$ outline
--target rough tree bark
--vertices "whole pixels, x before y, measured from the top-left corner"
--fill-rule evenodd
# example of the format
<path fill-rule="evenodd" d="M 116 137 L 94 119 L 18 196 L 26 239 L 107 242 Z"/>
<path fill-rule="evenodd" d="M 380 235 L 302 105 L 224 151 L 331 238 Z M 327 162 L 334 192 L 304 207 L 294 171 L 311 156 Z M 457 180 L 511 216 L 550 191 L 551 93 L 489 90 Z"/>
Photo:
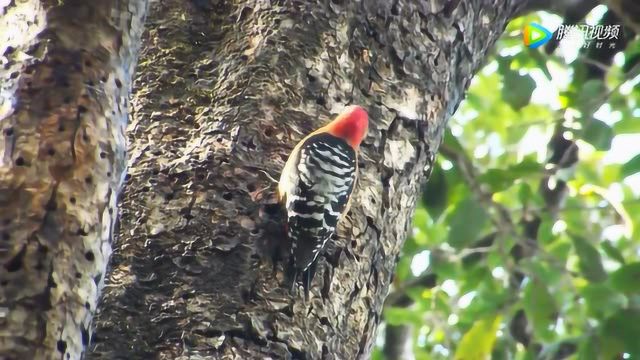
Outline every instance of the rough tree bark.
<path fill-rule="evenodd" d="M 229 358 L 366 358 L 371 349 L 381 309 L 421 185 L 428 176 L 446 121 L 457 107 L 474 72 L 518 5 L 516 0 L 436 1 L 271 1 L 171 1 L 153 2 L 153 11 L 134 103 L 137 114 L 131 128 L 131 176 L 124 202 L 121 236 L 99 319 L 93 358 L 174 358 L 200 355 Z M 0 301 L 10 309 L 2 322 L 0 349 L 10 357 L 23 358 L 36 348 L 43 357 L 54 349 L 75 358 L 88 340 L 87 330 L 108 257 L 120 176 L 123 170 L 122 127 L 126 118 L 126 97 L 143 6 L 134 2 L 18 2 L 5 6 L 3 18 L 24 6 L 36 13 L 24 32 L 30 36 L 4 49 L 3 66 L 17 75 L 2 85 L 16 95 L 3 118 L 2 216 L 3 242 Z M 276 177 L 293 143 L 351 102 L 367 106 L 373 123 L 362 150 L 360 181 L 349 218 L 341 224 L 340 235 L 322 259 L 309 302 L 281 287 L 283 273 L 274 270 L 267 251 L 279 237 L 272 220 L 273 185 L 259 169 Z"/>
<path fill-rule="evenodd" d="M 447 120 L 457 107 L 472 76 L 516 9 L 516 1 L 295 1 L 191 1 L 170 0 L 153 3 L 133 98 L 134 119 L 130 127 L 130 176 L 122 205 L 121 232 L 98 317 L 95 341 L 90 358 L 238 358 L 333 358 L 346 359 L 367 358 L 371 350 L 382 306 L 409 225 L 418 193 L 430 170 Z M 275 272 L 267 251 L 278 237 L 272 222 L 274 185 L 262 171 L 276 179 L 290 149 L 304 134 L 323 124 L 350 102 L 367 106 L 372 124 L 362 150 L 360 179 L 350 215 L 341 225 L 338 238 L 321 260 L 308 303 L 282 286 L 281 266 Z"/>
<path fill-rule="evenodd" d="M 421 186 L 429 173 L 446 121 L 457 107 L 471 78 L 517 5 L 514 1 L 332 1 L 304 2 L 272 1 L 269 7 L 262 1 L 167 1 L 153 3 L 136 85 L 135 118 L 130 128 L 131 174 L 123 202 L 122 230 L 97 324 L 95 345 L 90 358 L 254 358 L 367 358 L 371 350 L 381 309 Z M 274 272 L 264 245 L 275 238 L 267 225 L 275 187 L 260 170 L 276 178 L 294 142 L 351 102 L 367 106 L 372 122 L 361 159 L 361 177 L 350 216 L 342 225 L 334 246 L 322 257 L 309 302 L 298 296 L 292 297 L 282 285 L 282 271 Z"/>
<path fill-rule="evenodd" d="M 91 325 L 111 250 L 119 194 L 125 165 L 125 131 L 131 76 L 136 59 L 146 5 L 146 1 L 52 1 L 0 1 L 0 157 L 0 359 L 80 359 L 89 341 Z"/>

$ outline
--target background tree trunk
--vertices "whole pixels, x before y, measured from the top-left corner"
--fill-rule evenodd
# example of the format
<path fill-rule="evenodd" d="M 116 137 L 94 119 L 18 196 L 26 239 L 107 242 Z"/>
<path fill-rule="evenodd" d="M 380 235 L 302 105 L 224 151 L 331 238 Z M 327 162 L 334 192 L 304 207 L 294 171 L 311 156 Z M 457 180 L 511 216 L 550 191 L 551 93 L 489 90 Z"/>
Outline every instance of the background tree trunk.
<path fill-rule="evenodd" d="M 413 325 L 387 325 L 385 328 L 385 344 L 383 352 L 386 359 L 401 360 L 414 360 L 415 356 L 413 352 Z"/>
<path fill-rule="evenodd" d="M 133 103 L 135 116 L 129 130 L 131 170 L 123 205 L 120 237 L 98 319 L 92 358 L 152 358 L 167 359 L 206 356 L 217 358 L 368 358 L 380 313 L 421 187 L 429 172 L 447 120 L 460 102 L 471 77 L 515 10 L 516 1 L 372 1 L 272 2 L 269 6 L 259 1 L 171 1 L 153 2 Z M 368 108 L 372 124 L 362 147 L 360 179 L 350 215 L 340 226 L 338 238 L 321 260 L 308 303 L 299 295 L 292 297 L 282 285 L 282 271 L 274 271 L 268 251 L 279 240 L 277 216 L 273 222 L 273 185 L 261 169 L 276 179 L 292 146 L 308 132 L 321 125 L 351 102 Z"/>
<path fill-rule="evenodd" d="M 131 77 L 136 59 L 146 6 L 146 1 L 42 1 L 5 1 L 0 4 L 0 155 L 0 359 L 80 359 L 89 341 L 91 324 L 110 254 L 117 211 L 117 201 L 125 166 L 125 132 Z"/>

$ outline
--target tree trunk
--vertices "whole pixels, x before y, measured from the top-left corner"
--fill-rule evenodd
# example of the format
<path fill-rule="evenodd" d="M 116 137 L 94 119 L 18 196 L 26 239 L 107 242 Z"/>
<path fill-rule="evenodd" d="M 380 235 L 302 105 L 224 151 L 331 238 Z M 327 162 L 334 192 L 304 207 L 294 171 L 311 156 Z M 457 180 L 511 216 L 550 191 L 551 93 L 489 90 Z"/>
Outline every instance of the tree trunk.
<path fill-rule="evenodd" d="M 131 77 L 136 59 L 146 5 L 145 1 L 27 1 L 5 2 L 0 7 L 0 103 L 0 270 L 0 359 L 80 359 L 89 341 L 92 318 L 97 304 L 111 250 L 119 193 L 125 166 L 125 130 Z"/>
<path fill-rule="evenodd" d="M 381 311 L 422 184 L 428 176 L 448 118 L 458 105 L 470 80 L 515 9 L 516 1 L 346 1 L 292 2 L 170 0 L 153 3 L 136 84 L 135 116 L 130 128 L 130 175 L 122 206 L 121 230 L 98 320 L 92 358 L 209 358 L 241 359 L 264 358 L 352 359 L 369 357 Z M 360 177 L 349 216 L 342 222 L 336 239 L 321 258 L 308 302 L 299 292 L 292 297 L 284 283 L 280 263 L 275 270 L 271 258 L 272 245 L 282 242 L 281 221 L 274 213 L 274 185 L 266 174 L 276 178 L 295 142 L 353 102 L 368 108 L 372 124 L 362 147 Z"/>
<path fill-rule="evenodd" d="M 383 352 L 385 359 L 394 360 L 415 360 L 415 356 L 413 350 L 413 332 L 414 330 L 413 325 L 393 325 L 387 324 L 385 330 L 385 339 Z"/>

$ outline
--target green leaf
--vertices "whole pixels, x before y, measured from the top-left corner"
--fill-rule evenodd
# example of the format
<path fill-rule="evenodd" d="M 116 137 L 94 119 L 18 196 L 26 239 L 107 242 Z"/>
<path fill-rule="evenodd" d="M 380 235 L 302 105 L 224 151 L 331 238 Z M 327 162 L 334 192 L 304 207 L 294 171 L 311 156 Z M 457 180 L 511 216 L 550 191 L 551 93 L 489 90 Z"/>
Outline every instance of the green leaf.
<path fill-rule="evenodd" d="M 579 235 L 571 233 L 570 235 L 572 239 L 576 252 L 579 258 L 579 267 L 580 271 L 584 276 L 587 279 L 592 282 L 601 282 L 607 280 L 607 274 L 603 266 L 600 254 L 596 248 L 585 238 Z"/>
<path fill-rule="evenodd" d="M 573 247 L 569 240 L 561 238 L 553 242 L 546 247 L 546 249 L 550 255 L 557 259 L 557 263 L 562 265 L 566 264 L 568 258 L 571 251 Z"/>
<path fill-rule="evenodd" d="M 639 154 L 635 156 L 622 166 L 621 171 L 621 178 L 625 178 L 634 174 L 640 172 L 640 154 Z"/>
<path fill-rule="evenodd" d="M 491 354 L 491 360 L 508 360 L 512 359 L 511 353 L 512 353 L 510 346 L 512 341 L 506 339 L 506 337 L 500 337 L 496 339 L 493 350 Z"/>
<path fill-rule="evenodd" d="M 449 239 L 449 244 L 455 248 L 462 248 L 474 241 L 480 234 L 488 220 L 487 214 L 483 206 L 470 197 L 459 203 L 451 214 L 448 220 L 450 226 Z"/>
<path fill-rule="evenodd" d="M 533 261 L 533 259 L 527 259 L 521 263 L 524 270 L 525 269 L 535 276 L 537 282 L 539 281 L 547 286 L 550 284 L 554 284 L 558 282 L 564 274 L 562 270 L 557 267 L 553 266 L 549 261 Z"/>
<path fill-rule="evenodd" d="M 449 278 L 455 278 L 459 275 L 458 264 L 447 257 L 439 254 L 440 253 L 435 251 L 431 253 L 430 260 L 430 264 L 433 269 L 433 271 L 437 274 L 438 278 L 446 279 Z"/>
<path fill-rule="evenodd" d="M 540 359 L 550 360 L 551 359 L 562 359 L 567 358 L 562 354 L 569 349 L 572 349 L 576 347 L 576 339 L 564 339 L 564 340 L 552 343 L 545 346 L 540 353 L 537 358 Z"/>
<path fill-rule="evenodd" d="M 619 164 L 608 164 L 598 169 L 601 173 L 601 178 L 595 181 L 600 182 L 602 186 L 611 185 L 611 184 L 620 182 L 620 179 L 622 179 L 621 172 L 622 166 Z M 596 177 L 599 174 L 595 173 Z"/>
<path fill-rule="evenodd" d="M 578 89 L 574 104 L 582 113 L 584 118 L 585 118 L 597 110 L 598 101 L 607 89 L 602 80 L 598 79 L 592 79 L 587 81 Z"/>
<path fill-rule="evenodd" d="M 443 141 L 444 144 L 450 147 L 457 152 L 464 152 L 464 150 L 462 146 L 456 137 L 454 136 L 449 128 L 448 127 L 445 131 L 445 135 Z"/>
<path fill-rule="evenodd" d="M 410 257 L 423 250 L 430 240 L 427 231 L 433 227 L 428 227 L 431 222 L 429 215 L 423 206 L 419 206 L 415 209 L 412 225 L 412 230 L 404 244 L 403 249 L 403 254 Z"/>
<path fill-rule="evenodd" d="M 638 341 L 640 330 L 640 310 L 634 309 L 625 309 L 620 311 L 606 321 L 601 328 L 601 335 L 603 339 L 603 349 L 605 352 L 603 359 L 609 359 L 613 355 L 624 352 L 629 353 L 631 360 L 640 355 L 640 341 Z"/>
<path fill-rule="evenodd" d="M 640 132 L 640 121 L 630 116 L 628 118 L 624 118 L 620 121 L 614 124 L 614 129 L 616 134 L 634 134 Z"/>
<path fill-rule="evenodd" d="M 519 188 L 518 191 L 518 198 L 520 202 L 524 206 L 525 206 L 530 203 L 530 201 L 535 197 L 530 185 L 526 183 L 522 183 Z"/>
<path fill-rule="evenodd" d="M 550 243 L 554 242 L 557 238 L 552 232 L 554 221 L 553 221 L 547 217 L 542 217 L 542 222 L 538 230 L 538 240 L 543 243 Z"/>
<path fill-rule="evenodd" d="M 510 294 L 505 289 L 502 285 L 502 283 L 497 283 L 493 278 L 489 278 L 481 283 L 480 282 L 476 295 L 471 302 L 460 318 L 461 320 L 468 323 L 493 314 L 500 313 L 500 309 L 509 299 Z"/>
<path fill-rule="evenodd" d="M 619 249 L 614 246 L 609 240 L 606 240 L 601 243 L 601 246 L 605 253 L 611 258 L 623 265 L 625 264 L 625 260 L 622 254 Z"/>
<path fill-rule="evenodd" d="M 598 345 L 600 342 L 596 335 L 590 335 L 582 340 L 579 347 L 578 352 L 578 360 L 598 360 L 598 355 L 600 351 Z"/>
<path fill-rule="evenodd" d="M 510 105 L 513 109 L 517 110 L 529 104 L 533 90 L 536 88 L 536 84 L 529 74 L 521 75 L 515 71 L 507 71 L 504 75 L 504 81 L 502 89 L 502 97 L 504 101 Z"/>
<path fill-rule="evenodd" d="M 549 81 L 552 81 L 553 78 L 548 68 L 547 63 L 547 56 L 543 55 L 540 51 L 537 51 L 533 49 L 527 49 L 529 50 L 527 54 L 530 58 L 534 60 L 537 65 L 537 68 L 541 70 Z"/>
<path fill-rule="evenodd" d="M 541 164 L 536 161 L 533 157 L 527 157 L 517 164 L 506 167 L 506 169 L 489 169 L 484 174 L 479 177 L 480 181 L 489 185 L 492 192 L 500 192 L 505 190 L 512 186 L 516 180 L 533 176 L 541 173 L 543 168 Z"/>
<path fill-rule="evenodd" d="M 532 323 L 535 335 L 545 341 L 552 341 L 554 334 L 551 326 L 555 323 L 557 315 L 557 309 L 555 301 L 546 286 L 540 280 L 533 278 L 526 286 L 524 291 L 523 306 L 528 319 Z"/>
<path fill-rule="evenodd" d="M 448 205 L 448 184 L 444 172 L 439 164 L 436 164 L 424 190 L 422 197 L 424 205 L 431 216 L 434 220 L 439 218 Z"/>
<path fill-rule="evenodd" d="M 480 239 L 469 245 L 468 248 L 471 249 L 484 248 L 492 246 L 498 233 L 497 232 L 493 232 L 484 236 Z M 488 253 L 484 252 L 477 252 L 466 255 L 462 259 L 462 264 L 466 270 L 470 268 L 486 257 Z"/>
<path fill-rule="evenodd" d="M 640 62 L 640 40 L 636 40 L 628 44 L 625 53 L 625 62 L 621 70 L 629 77 L 626 78 L 630 79 L 637 75 L 638 70 L 636 65 Z M 635 69 L 637 71 L 630 72 Z"/>
<path fill-rule="evenodd" d="M 385 358 L 383 352 L 378 348 L 374 348 L 373 351 L 371 359 L 374 360 L 385 360 Z"/>
<path fill-rule="evenodd" d="M 598 150 L 605 151 L 610 149 L 614 133 L 612 128 L 604 122 L 594 118 L 590 118 L 592 119 L 588 120 L 583 130 L 582 137 L 585 141 L 591 144 Z"/>
<path fill-rule="evenodd" d="M 536 174 L 542 171 L 542 165 L 536 160 L 535 156 L 527 156 L 519 163 L 515 165 L 512 165 L 508 167 L 509 172 L 521 178 Z"/>
<path fill-rule="evenodd" d="M 435 292 L 434 302 L 435 304 L 435 310 L 444 313 L 450 313 L 451 311 L 450 302 L 450 298 L 448 294 L 444 291 L 440 290 Z"/>
<path fill-rule="evenodd" d="M 477 266 L 470 270 L 465 273 L 465 277 L 462 280 L 462 285 L 460 289 L 461 293 L 466 293 L 477 289 L 481 282 L 493 280 L 492 279 L 491 271 L 487 267 L 483 266 Z"/>
<path fill-rule="evenodd" d="M 400 281 L 403 281 L 407 279 L 411 276 L 412 276 L 411 267 L 411 262 L 412 258 L 411 256 L 407 256 L 405 255 L 400 258 L 396 267 L 395 272 L 395 278 Z"/>
<path fill-rule="evenodd" d="M 470 330 L 465 333 L 456 351 L 454 359 L 459 360 L 482 360 L 487 359 L 491 353 L 496 337 L 496 333 L 499 327 L 501 320 L 501 316 L 497 314 L 486 318 L 475 321 Z"/>
<path fill-rule="evenodd" d="M 619 291 L 626 293 L 640 293 L 640 262 L 636 262 L 621 267 L 616 271 L 611 274 L 610 279 L 612 286 Z"/>
<path fill-rule="evenodd" d="M 604 284 L 589 284 L 580 290 L 580 294 L 585 300 L 587 305 L 587 309 L 590 314 L 596 318 L 603 319 L 613 314 L 626 305 L 627 301 L 625 296 L 617 292 L 609 286 Z"/>
<path fill-rule="evenodd" d="M 489 169 L 477 179 L 484 184 L 488 184 L 492 193 L 504 191 L 513 185 L 514 177 L 507 169 Z"/>
<path fill-rule="evenodd" d="M 422 321 L 420 317 L 416 312 L 407 308 L 401 307 L 389 307 L 384 310 L 384 318 L 387 323 L 393 325 L 412 324 L 417 325 L 421 325 Z"/>

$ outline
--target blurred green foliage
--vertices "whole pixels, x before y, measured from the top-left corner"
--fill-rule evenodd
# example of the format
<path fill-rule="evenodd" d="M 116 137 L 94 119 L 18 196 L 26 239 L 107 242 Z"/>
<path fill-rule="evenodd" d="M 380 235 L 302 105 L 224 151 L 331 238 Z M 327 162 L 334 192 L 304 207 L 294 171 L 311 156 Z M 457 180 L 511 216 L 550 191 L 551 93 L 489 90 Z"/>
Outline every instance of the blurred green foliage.
<path fill-rule="evenodd" d="M 640 41 L 631 42 L 616 58 L 603 79 L 584 76 L 584 62 L 579 56 L 568 64 L 564 57 L 525 48 L 520 40 L 520 28 L 532 21 L 544 24 L 538 13 L 512 20 L 484 69 L 474 77 L 466 98 L 452 120 L 430 180 L 414 218 L 413 230 L 399 261 L 392 294 L 401 292 L 406 301 L 385 304 L 384 322 L 392 325 L 409 324 L 413 327 L 413 348 L 416 359 L 589 359 L 640 358 L 640 191 L 637 187 L 640 183 L 640 72 L 624 72 L 625 60 L 640 51 Z M 549 170 L 554 145 L 552 137 L 561 124 L 566 142 L 578 146 L 579 160 L 572 166 Z M 544 194 L 540 187 L 558 180 L 567 185 L 564 193 Z M 374 358 L 383 360 L 384 330 L 382 325 Z M 436 274 L 435 286 L 421 284 L 420 277 Z M 626 137 L 626 148 L 612 145 Z"/>

